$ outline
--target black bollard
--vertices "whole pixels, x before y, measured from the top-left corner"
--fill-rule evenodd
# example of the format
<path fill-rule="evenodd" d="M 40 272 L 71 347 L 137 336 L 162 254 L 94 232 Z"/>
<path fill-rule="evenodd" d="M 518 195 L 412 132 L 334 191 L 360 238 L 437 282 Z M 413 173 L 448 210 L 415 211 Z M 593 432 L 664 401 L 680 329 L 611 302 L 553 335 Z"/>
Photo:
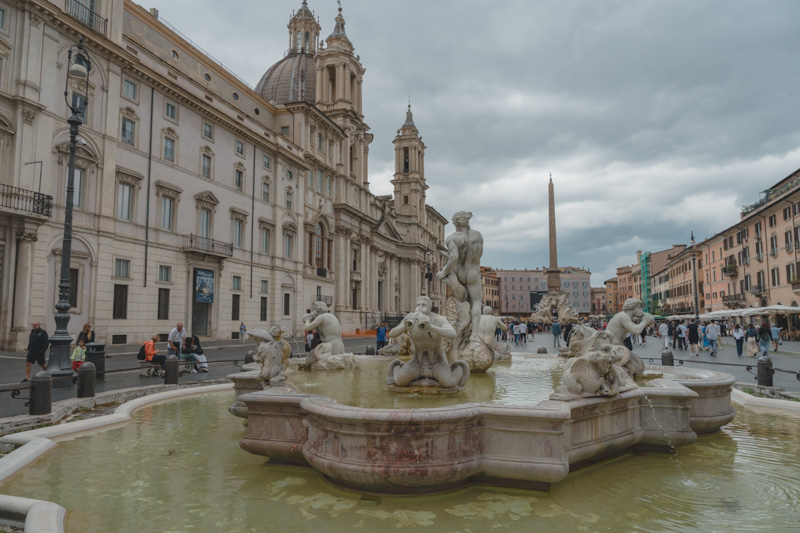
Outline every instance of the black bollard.
<path fill-rule="evenodd" d="M 94 364 L 90 362 L 86 362 L 78 369 L 77 394 L 77 398 L 90 398 L 95 396 L 96 372 L 96 368 Z"/>
<path fill-rule="evenodd" d="M 169 355 L 166 360 L 165 364 L 164 383 L 167 385 L 174 384 L 178 384 L 179 369 L 180 361 L 176 355 Z"/>
<path fill-rule="evenodd" d="M 759 386 L 773 387 L 773 376 L 774 372 L 773 368 L 773 364 L 769 356 L 765 355 L 758 359 L 757 366 L 757 382 Z"/>
<path fill-rule="evenodd" d="M 245 364 L 249 364 L 254 362 L 254 358 L 255 352 L 254 350 L 250 350 L 245 354 L 244 363 Z"/>
<path fill-rule="evenodd" d="M 94 342 L 86 344 L 86 362 L 90 362 L 94 365 L 96 374 L 96 382 L 105 382 L 105 358 L 106 354 L 104 350 L 105 344 L 103 343 Z"/>
<path fill-rule="evenodd" d="M 663 350 L 661 356 L 661 362 L 662 366 L 674 366 L 674 357 L 672 352 L 668 350 Z"/>
<path fill-rule="evenodd" d="M 52 402 L 53 380 L 51 374 L 45 371 L 40 371 L 34 375 L 30 382 L 29 415 L 43 415 L 50 414 L 52 410 Z"/>

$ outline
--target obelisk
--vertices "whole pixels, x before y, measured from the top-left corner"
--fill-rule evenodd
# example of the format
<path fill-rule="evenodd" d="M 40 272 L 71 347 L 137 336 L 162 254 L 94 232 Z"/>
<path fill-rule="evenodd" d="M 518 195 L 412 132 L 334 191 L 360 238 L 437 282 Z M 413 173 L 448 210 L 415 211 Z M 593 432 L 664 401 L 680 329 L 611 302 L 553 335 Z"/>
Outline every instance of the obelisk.
<path fill-rule="evenodd" d="M 556 233 L 555 205 L 554 198 L 554 187 L 552 179 L 552 174 L 550 174 L 550 179 L 548 187 L 549 201 L 549 247 L 550 263 L 547 272 L 547 284 L 549 293 L 559 292 L 561 290 L 560 273 L 558 266 L 557 256 Z"/>

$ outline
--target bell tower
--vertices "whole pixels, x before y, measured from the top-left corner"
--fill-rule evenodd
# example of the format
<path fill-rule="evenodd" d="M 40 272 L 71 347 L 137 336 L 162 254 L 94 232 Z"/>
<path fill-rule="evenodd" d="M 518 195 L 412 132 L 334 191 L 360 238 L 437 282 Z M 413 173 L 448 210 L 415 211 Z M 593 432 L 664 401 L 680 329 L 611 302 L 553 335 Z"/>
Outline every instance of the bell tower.
<path fill-rule="evenodd" d="M 424 224 L 426 194 L 427 186 L 424 173 L 424 153 L 426 148 L 413 121 L 413 116 L 410 103 L 406 115 L 406 121 L 398 132 L 393 142 L 395 146 L 395 173 L 392 182 L 394 186 L 395 211 L 398 215 L 413 216 Z"/>

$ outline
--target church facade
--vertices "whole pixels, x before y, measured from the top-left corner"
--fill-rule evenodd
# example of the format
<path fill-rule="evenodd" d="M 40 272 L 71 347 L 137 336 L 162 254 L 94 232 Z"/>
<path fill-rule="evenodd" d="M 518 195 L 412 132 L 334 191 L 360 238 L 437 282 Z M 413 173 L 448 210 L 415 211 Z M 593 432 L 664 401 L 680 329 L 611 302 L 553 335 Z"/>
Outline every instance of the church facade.
<path fill-rule="evenodd" d="M 93 63 L 88 82 L 89 98 L 76 155 L 72 251 L 70 266 L 70 333 L 74 336 L 86 321 L 93 323 L 101 342 L 136 344 L 183 321 L 191 333 L 210 339 L 236 339 L 241 321 L 250 328 L 280 324 L 302 333 L 301 315 L 317 300 L 326 302 L 347 330 L 374 327 L 381 317 L 409 312 L 419 294 L 430 294 L 436 306 L 443 300 L 445 286 L 427 273 L 441 269 L 446 219 L 426 203 L 425 148 L 409 109 L 394 141 L 396 163 L 393 195 L 377 196 L 370 191 L 368 160 L 372 137 L 361 108 L 365 71 L 346 32 L 341 10 L 327 39 L 305 0 L 289 22 L 289 52 L 266 72 L 254 90 L 158 17 L 158 13 L 126 0 L 57 3 L 32 0 L 0 2 L 0 245 L 0 347 L 24 350 L 31 322 L 39 320 L 50 333 L 55 329 L 53 314 L 58 297 L 68 157 L 68 111 L 62 86 L 73 103 L 87 87 L 67 79 L 67 49 L 82 36 Z"/>

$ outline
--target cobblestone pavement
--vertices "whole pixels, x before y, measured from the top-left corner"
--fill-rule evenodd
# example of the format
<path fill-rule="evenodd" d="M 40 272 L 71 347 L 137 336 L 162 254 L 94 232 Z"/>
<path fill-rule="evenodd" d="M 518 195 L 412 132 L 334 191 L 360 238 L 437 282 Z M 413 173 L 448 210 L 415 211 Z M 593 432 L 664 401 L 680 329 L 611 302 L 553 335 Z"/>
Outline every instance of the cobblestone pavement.
<path fill-rule="evenodd" d="M 723 337 L 724 345 L 715 359 L 703 350 L 698 357 L 692 357 L 689 351 L 672 350 L 676 366 L 682 360 L 687 367 L 709 368 L 731 374 L 740 382 L 755 383 L 756 358 L 737 357 L 733 337 Z M 111 356 L 105 359 L 106 371 L 117 371 L 107 373 L 105 382 L 96 384 L 96 393 L 161 383 L 161 379 L 154 377 L 140 377 L 137 366 L 136 353 L 139 347 L 127 346 L 108 346 L 107 353 Z M 204 349 L 209 361 L 209 372 L 196 374 L 184 373 L 180 378 L 180 382 L 219 379 L 239 371 L 247 351 L 256 348 L 253 343 L 240 344 L 229 341 L 204 343 Z M 20 381 L 24 376 L 25 357 L 23 352 L 0 352 L 0 390 L 20 386 Z M 770 354 L 775 369 L 800 371 L 800 342 L 784 342 L 777 353 Z M 0 418 L 28 413 L 22 398 L 27 398 L 28 390 L 22 389 L 20 399 L 12 398 L 10 391 L 0 392 Z M 512 353 L 535 353 L 541 347 L 546 347 L 551 355 L 556 353 L 552 334 L 537 334 L 532 341 L 518 345 L 511 343 Z M 633 350 L 649 364 L 660 364 L 662 342 L 656 338 L 649 338 L 644 345 L 635 345 Z M 773 385 L 789 390 L 800 391 L 800 383 L 793 374 L 776 371 Z M 368 338 L 345 339 L 345 348 L 355 353 L 365 353 L 367 346 L 375 346 L 375 340 Z M 77 388 L 73 386 L 66 388 L 54 388 L 53 402 L 75 397 Z M 302 343 L 293 343 L 294 354 L 302 354 Z M 746 365 L 752 365 L 751 372 L 746 369 Z M 237 360 L 239 367 L 233 364 L 233 360 Z M 34 365 L 34 373 L 38 370 L 38 366 Z M 160 343 L 159 348 L 166 350 Z"/>

